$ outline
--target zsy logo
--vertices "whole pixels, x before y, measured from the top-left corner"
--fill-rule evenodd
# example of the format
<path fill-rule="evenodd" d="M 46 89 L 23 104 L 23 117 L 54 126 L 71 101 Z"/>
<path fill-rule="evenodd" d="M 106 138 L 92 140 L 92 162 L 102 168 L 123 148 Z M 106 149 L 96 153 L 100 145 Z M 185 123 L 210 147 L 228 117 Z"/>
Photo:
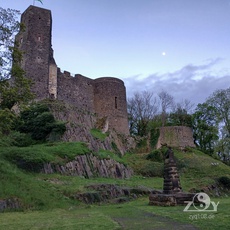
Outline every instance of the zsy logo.
<path fill-rule="evenodd" d="M 217 207 L 219 203 L 219 202 L 216 203 L 211 201 L 209 196 L 205 193 L 197 193 L 193 198 L 193 200 L 192 201 L 188 201 L 186 202 L 187 204 L 184 210 L 182 211 L 187 212 L 215 212 L 217 211 Z"/>

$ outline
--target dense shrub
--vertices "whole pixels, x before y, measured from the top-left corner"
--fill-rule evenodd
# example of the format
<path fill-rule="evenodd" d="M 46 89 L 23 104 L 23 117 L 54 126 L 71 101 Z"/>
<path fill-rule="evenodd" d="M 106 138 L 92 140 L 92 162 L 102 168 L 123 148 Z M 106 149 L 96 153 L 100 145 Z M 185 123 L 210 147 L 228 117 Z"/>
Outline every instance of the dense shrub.
<path fill-rule="evenodd" d="M 11 132 L 9 136 L 10 142 L 12 146 L 25 147 L 33 144 L 34 142 L 29 134 L 22 133 L 18 132 Z"/>
<path fill-rule="evenodd" d="M 150 131 L 150 138 L 151 148 L 154 148 L 157 144 L 160 134 L 159 128 L 152 128 Z"/>
<path fill-rule="evenodd" d="M 149 160 L 159 162 L 163 162 L 164 160 L 164 152 L 163 154 L 162 150 L 154 150 L 146 156 L 146 159 Z"/>
<path fill-rule="evenodd" d="M 149 148 L 148 141 L 147 137 L 137 137 L 135 138 L 136 142 L 136 147 L 135 152 L 140 153 L 144 153 L 149 152 Z"/>
<path fill-rule="evenodd" d="M 221 176 L 223 177 L 218 178 L 218 182 L 222 184 L 225 188 L 230 189 L 230 178 L 225 176 Z"/>
<path fill-rule="evenodd" d="M 11 131 L 9 135 L 0 135 L 0 147 L 7 147 L 11 146 L 24 147 L 34 144 L 35 142 L 31 137 L 29 134 L 22 133 L 15 131 Z"/>
<path fill-rule="evenodd" d="M 14 123 L 16 119 L 16 117 L 14 113 L 8 109 L 1 109 L 0 107 L 0 133 L 6 135 L 8 135 L 12 129 Z"/>
<path fill-rule="evenodd" d="M 21 117 L 21 123 L 17 129 L 19 131 L 23 133 L 27 133 L 31 135 L 31 137 L 35 140 L 39 140 L 44 141 L 49 139 L 53 141 L 56 140 L 60 139 L 60 138 L 66 130 L 65 124 L 64 122 L 56 121 L 53 115 L 49 110 L 48 106 L 44 104 L 40 103 L 38 103 L 31 106 L 27 109 L 21 112 L 20 119 Z"/>

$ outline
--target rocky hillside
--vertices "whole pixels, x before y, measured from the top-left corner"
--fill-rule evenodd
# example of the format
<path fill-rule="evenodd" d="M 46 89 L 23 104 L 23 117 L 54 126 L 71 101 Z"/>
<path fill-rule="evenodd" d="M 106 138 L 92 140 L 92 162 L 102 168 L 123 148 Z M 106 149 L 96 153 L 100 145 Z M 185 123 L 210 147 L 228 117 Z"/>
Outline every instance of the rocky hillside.
<path fill-rule="evenodd" d="M 85 178 L 97 177 L 116 178 L 125 179 L 130 178 L 133 174 L 133 170 L 129 167 L 127 167 L 123 164 L 118 162 L 113 159 L 100 159 L 92 154 L 86 154 L 88 155 L 83 155 L 77 156 L 74 160 L 69 162 L 64 165 L 55 164 L 49 163 L 45 163 L 43 168 L 41 172 L 46 174 L 59 173 L 63 175 L 77 176 L 81 176 Z"/>
<path fill-rule="evenodd" d="M 106 118 L 102 119 L 98 119 L 97 115 L 84 110 L 79 109 L 66 103 L 57 100 L 55 101 L 47 101 L 51 110 L 57 120 L 65 121 L 66 123 L 67 130 L 61 140 L 68 142 L 77 141 L 83 142 L 88 144 L 89 149 L 94 151 L 98 151 L 102 149 L 119 152 L 122 155 L 129 150 L 135 147 L 135 143 L 133 139 L 129 136 L 123 135 L 117 133 L 113 130 L 109 130 L 105 127 L 108 126 Z M 105 135 L 95 135 L 95 129 Z"/>

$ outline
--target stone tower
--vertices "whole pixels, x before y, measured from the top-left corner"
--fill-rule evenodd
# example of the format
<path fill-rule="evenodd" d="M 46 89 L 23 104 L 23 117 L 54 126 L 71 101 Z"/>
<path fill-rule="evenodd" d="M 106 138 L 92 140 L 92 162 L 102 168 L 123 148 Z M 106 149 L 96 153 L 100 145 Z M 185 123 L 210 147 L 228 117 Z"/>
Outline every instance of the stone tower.
<path fill-rule="evenodd" d="M 127 109 L 126 94 L 126 90 L 123 81 L 119 79 L 110 77 L 103 77 L 94 80 L 94 99 L 95 111 L 99 116 L 100 117 L 108 117 L 109 127 L 113 128 L 120 133 L 127 134 L 129 134 Z"/>
<path fill-rule="evenodd" d="M 33 6 L 29 6 L 26 10 L 21 17 L 21 22 L 25 26 L 21 30 L 16 36 L 16 41 L 18 42 L 20 51 L 23 51 L 23 56 L 22 67 L 25 72 L 27 77 L 31 79 L 34 83 L 32 87 L 32 92 L 34 92 L 37 100 L 39 100 L 50 97 L 56 98 L 57 94 L 57 67 L 55 61 L 53 57 L 53 53 L 51 41 L 52 23 L 51 11 L 49 10 Z"/>
<path fill-rule="evenodd" d="M 99 78 L 94 80 L 78 74 L 71 76 L 70 72 L 66 71 L 62 72 L 57 66 L 54 59 L 51 39 L 52 37 L 52 22 L 51 11 L 43 8 L 33 6 L 29 6 L 21 16 L 21 22 L 25 28 L 20 31 L 16 36 L 16 40 L 19 45 L 19 49 L 23 52 L 23 60 L 21 64 L 26 74 L 26 77 L 30 78 L 33 82 L 32 90 L 35 94 L 36 100 L 42 100 L 48 98 L 56 99 L 64 102 L 78 109 L 97 114 L 99 118 L 106 118 L 106 122 L 109 130 L 114 129 L 119 133 L 128 135 L 129 133 L 126 96 L 126 90 L 123 81 L 117 78 L 107 77 Z"/>

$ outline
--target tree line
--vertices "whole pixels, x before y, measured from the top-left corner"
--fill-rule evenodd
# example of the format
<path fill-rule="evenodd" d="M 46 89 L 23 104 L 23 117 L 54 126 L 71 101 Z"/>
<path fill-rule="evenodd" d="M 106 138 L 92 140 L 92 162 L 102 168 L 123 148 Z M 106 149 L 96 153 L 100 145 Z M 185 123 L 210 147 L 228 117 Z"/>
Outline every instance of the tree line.
<path fill-rule="evenodd" d="M 130 132 L 132 135 L 141 136 L 147 136 L 154 129 L 164 126 L 188 126 L 193 129 L 194 141 L 198 148 L 202 151 L 210 155 L 216 154 L 224 161 L 229 161 L 230 149 L 230 88 L 217 90 L 213 94 L 208 97 L 204 103 L 199 104 L 196 106 L 188 100 L 185 99 L 178 103 L 176 103 L 172 95 L 163 90 L 155 96 L 152 92 L 146 91 L 134 93 L 133 97 L 128 99 L 128 113 Z"/>

